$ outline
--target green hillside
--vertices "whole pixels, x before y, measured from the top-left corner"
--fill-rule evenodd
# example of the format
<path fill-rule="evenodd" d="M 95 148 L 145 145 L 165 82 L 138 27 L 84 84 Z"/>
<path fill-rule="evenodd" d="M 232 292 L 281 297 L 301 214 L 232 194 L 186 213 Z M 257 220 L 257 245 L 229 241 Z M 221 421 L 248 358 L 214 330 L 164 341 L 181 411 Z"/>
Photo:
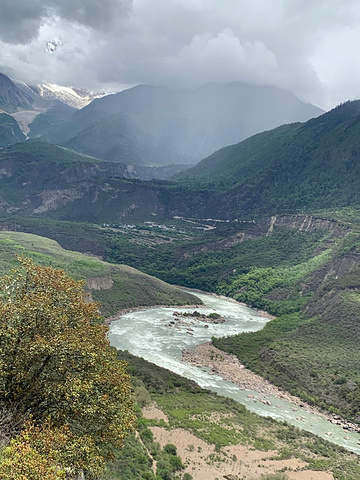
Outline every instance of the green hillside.
<path fill-rule="evenodd" d="M 15 145 L 10 148 L 2 150 L 0 153 L 0 160 L 22 161 L 25 167 L 29 162 L 40 163 L 75 163 L 83 161 L 94 162 L 101 162 L 99 159 L 89 156 L 55 145 L 43 142 L 28 142 Z"/>
<path fill-rule="evenodd" d="M 111 315 L 122 309 L 131 307 L 155 305 L 168 305 L 199 304 L 200 300 L 164 282 L 125 265 L 112 265 L 102 261 L 97 258 L 71 251 L 62 249 L 55 241 L 34 235 L 17 232 L 0 231 L 0 275 L 4 275 L 17 264 L 15 255 L 23 255 L 33 258 L 36 263 L 47 266 L 64 269 L 77 280 L 85 280 L 86 288 L 91 294 L 92 298 L 102 304 L 101 312 L 105 315 Z"/>
<path fill-rule="evenodd" d="M 360 153 L 360 101 L 346 103 L 323 115 L 304 124 L 285 125 L 273 130 L 259 134 L 239 144 L 230 146 L 216 152 L 193 168 L 181 173 L 177 177 L 182 184 L 195 188 L 201 187 L 214 188 L 223 193 L 219 211 L 224 215 L 227 208 L 228 217 L 252 213 L 274 213 L 284 211 L 292 212 L 301 210 L 312 211 L 319 209 L 358 205 L 360 184 L 360 164 L 358 160 Z"/>
<path fill-rule="evenodd" d="M 31 140 L 60 144 L 70 137 L 82 129 L 81 125 L 77 125 L 71 121 L 75 111 L 76 110 L 66 105 L 59 102 L 47 111 L 36 116 L 30 125 L 30 131 L 28 135 Z"/>

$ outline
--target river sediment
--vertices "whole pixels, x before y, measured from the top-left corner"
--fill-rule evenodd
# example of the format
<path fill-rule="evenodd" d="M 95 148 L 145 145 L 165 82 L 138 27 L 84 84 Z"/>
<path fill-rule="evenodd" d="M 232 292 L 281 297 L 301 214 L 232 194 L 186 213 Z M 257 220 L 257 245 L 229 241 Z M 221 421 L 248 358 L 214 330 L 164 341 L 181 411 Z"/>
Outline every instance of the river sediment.
<path fill-rule="evenodd" d="M 258 393 L 247 395 L 254 403 L 261 402 L 266 405 L 272 405 L 268 397 L 271 396 L 291 402 L 294 406 L 292 410 L 299 413 L 297 420 L 302 420 L 301 411 L 307 411 L 323 417 L 333 424 L 339 425 L 346 431 L 360 433 L 360 427 L 335 415 L 332 415 L 326 412 L 308 404 L 299 398 L 281 389 L 259 375 L 246 368 L 235 355 L 229 354 L 217 348 L 210 342 L 196 346 L 195 348 L 182 350 L 182 361 L 188 364 L 199 367 L 209 369 L 210 373 L 219 375 L 223 378 L 236 384 L 242 389 L 251 390 Z"/>

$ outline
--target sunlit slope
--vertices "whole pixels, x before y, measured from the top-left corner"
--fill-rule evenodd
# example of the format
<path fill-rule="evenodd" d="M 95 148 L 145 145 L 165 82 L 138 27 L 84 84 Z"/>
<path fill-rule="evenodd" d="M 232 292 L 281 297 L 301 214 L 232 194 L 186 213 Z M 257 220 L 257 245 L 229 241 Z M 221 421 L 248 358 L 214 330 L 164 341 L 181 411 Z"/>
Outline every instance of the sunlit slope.
<path fill-rule="evenodd" d="M 62 249 L 57 242 L 43 237 L 17 232 L 8 232 L 2 231 L 0 235 L 0 271 L 1 275 L 7 274 L 9 270 L 17 265 L 16 255 L 23 255 L 33 258 L 39 264 L 63 269 L 70 273 L 75 279 L 84 280 L 86 284 L 86 288 L 91 294 L 92 298 L 102 304 L 101 310 L 104 315 L 110 315 L 123 308 L 139 306 L 197 304 L 201 303 L 199 299 L 154 277 L 144 274 L 133 268 L 123 265 L 112 265 L 97 258 L 75 252 Z"/>

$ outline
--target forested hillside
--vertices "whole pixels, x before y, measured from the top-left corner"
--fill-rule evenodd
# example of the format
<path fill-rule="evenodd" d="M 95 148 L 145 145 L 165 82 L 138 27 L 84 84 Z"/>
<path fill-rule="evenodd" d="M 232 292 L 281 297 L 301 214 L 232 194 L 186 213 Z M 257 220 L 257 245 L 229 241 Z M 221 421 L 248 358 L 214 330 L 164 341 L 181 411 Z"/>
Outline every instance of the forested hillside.
<path fill-rule="evenodd" d="M 2 113 L 0 116 L 0 148 L 6 147 L 25 140 L 25 136 L 20 129 L 15 119 L 9 115 Z"/>
<path fill-rule="evenodd" d="M 278 317 L 261 332 L 216 341 L 216 345 L 237 354 L 244 363 L 281 386 L 311 402 L 355 420 L 358 419 L 358 387 L 357 336 L 358 329 L 357 298 L 359 286 L 359 216 L 355 209 L 333 212 L 323 212 L 322 217 L 290 216 L 268 218 L 255 222 L 221 224 L 215 229 L 200 233 L 195 226 L 181 232 L 184 226 L 163 230 L 140 225 L 130 230 L 103 228 L 57 221 L 14 218 L 1 223 L 8 228 L 18 228 L 57 238 L 64 246 L 73 248 L 75 234 L 77 248 L 102 255 L 112 262 L 125 263 L 168 282 L 228 295 L 248 304 L 268 311 Z"/>
<path fill-rule="evenodd" d="M 198 188 L 211 188 L 223 192 L 218 210 L 224 218 L 227 212 L 228 218 L 246 214 L 306 211 L 358 205 L 359 201 L 360 177 L 359 165 L 360 145 L 360 101 L 353 101 L 339 106 L 333 110 L 303 124 L 284 125 L 276 129 L 256 135 L 239 144 L 230 146 L 216 152 L 191 169 L 181 173 L 176 177 L 182 184 Z"/>

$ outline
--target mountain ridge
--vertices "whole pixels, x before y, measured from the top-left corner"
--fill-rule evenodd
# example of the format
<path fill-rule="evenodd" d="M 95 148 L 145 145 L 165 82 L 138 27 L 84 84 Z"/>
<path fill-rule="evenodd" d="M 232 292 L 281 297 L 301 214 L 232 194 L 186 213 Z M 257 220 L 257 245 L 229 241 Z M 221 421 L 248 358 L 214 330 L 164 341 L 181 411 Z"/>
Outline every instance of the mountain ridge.
<path fill-rule="evenodd" d="M 230 216 L 255 212 L 267 212 L 310 210 L 357 204 L 360 178 L 359 163 L 356 158 L 360 155 L 360 101 L 352 101 L 341 105 L 317 118 L 304 123 L 284 125 L 272 130 L 258 134 L 240 143 L 226 147 L 216 152 L 190 169 L 179 173 L 174 179 L 193 188 L 212 188 L 222 192 L 223 205 L 218 207 L 224 211 L 227 207 Z"/>
<path fill-rule="evenodd" d="M 178 161 L 173 163 L 193 163 L 221 147 L 244 139 L 258 132 L 292 121 L 303 121 L 322 113 L 321 109 L 301 102 L 293 93 L 273 87 L 256 87 L 237 82 L 226 84 L 206 84 L 194 90 L 176 89 L 146 85 L 140 85 L 113 95 L 96 100 L 81 110 L 75 113 L 74 118 L 87 122 L 92 113 L 98 122 L 107 116 L 119 113 L 130 115 L 140 129 L 152 138 L 153 156 L 158 156 L 162 162 L 165 155 L 170 155 Z"/>

